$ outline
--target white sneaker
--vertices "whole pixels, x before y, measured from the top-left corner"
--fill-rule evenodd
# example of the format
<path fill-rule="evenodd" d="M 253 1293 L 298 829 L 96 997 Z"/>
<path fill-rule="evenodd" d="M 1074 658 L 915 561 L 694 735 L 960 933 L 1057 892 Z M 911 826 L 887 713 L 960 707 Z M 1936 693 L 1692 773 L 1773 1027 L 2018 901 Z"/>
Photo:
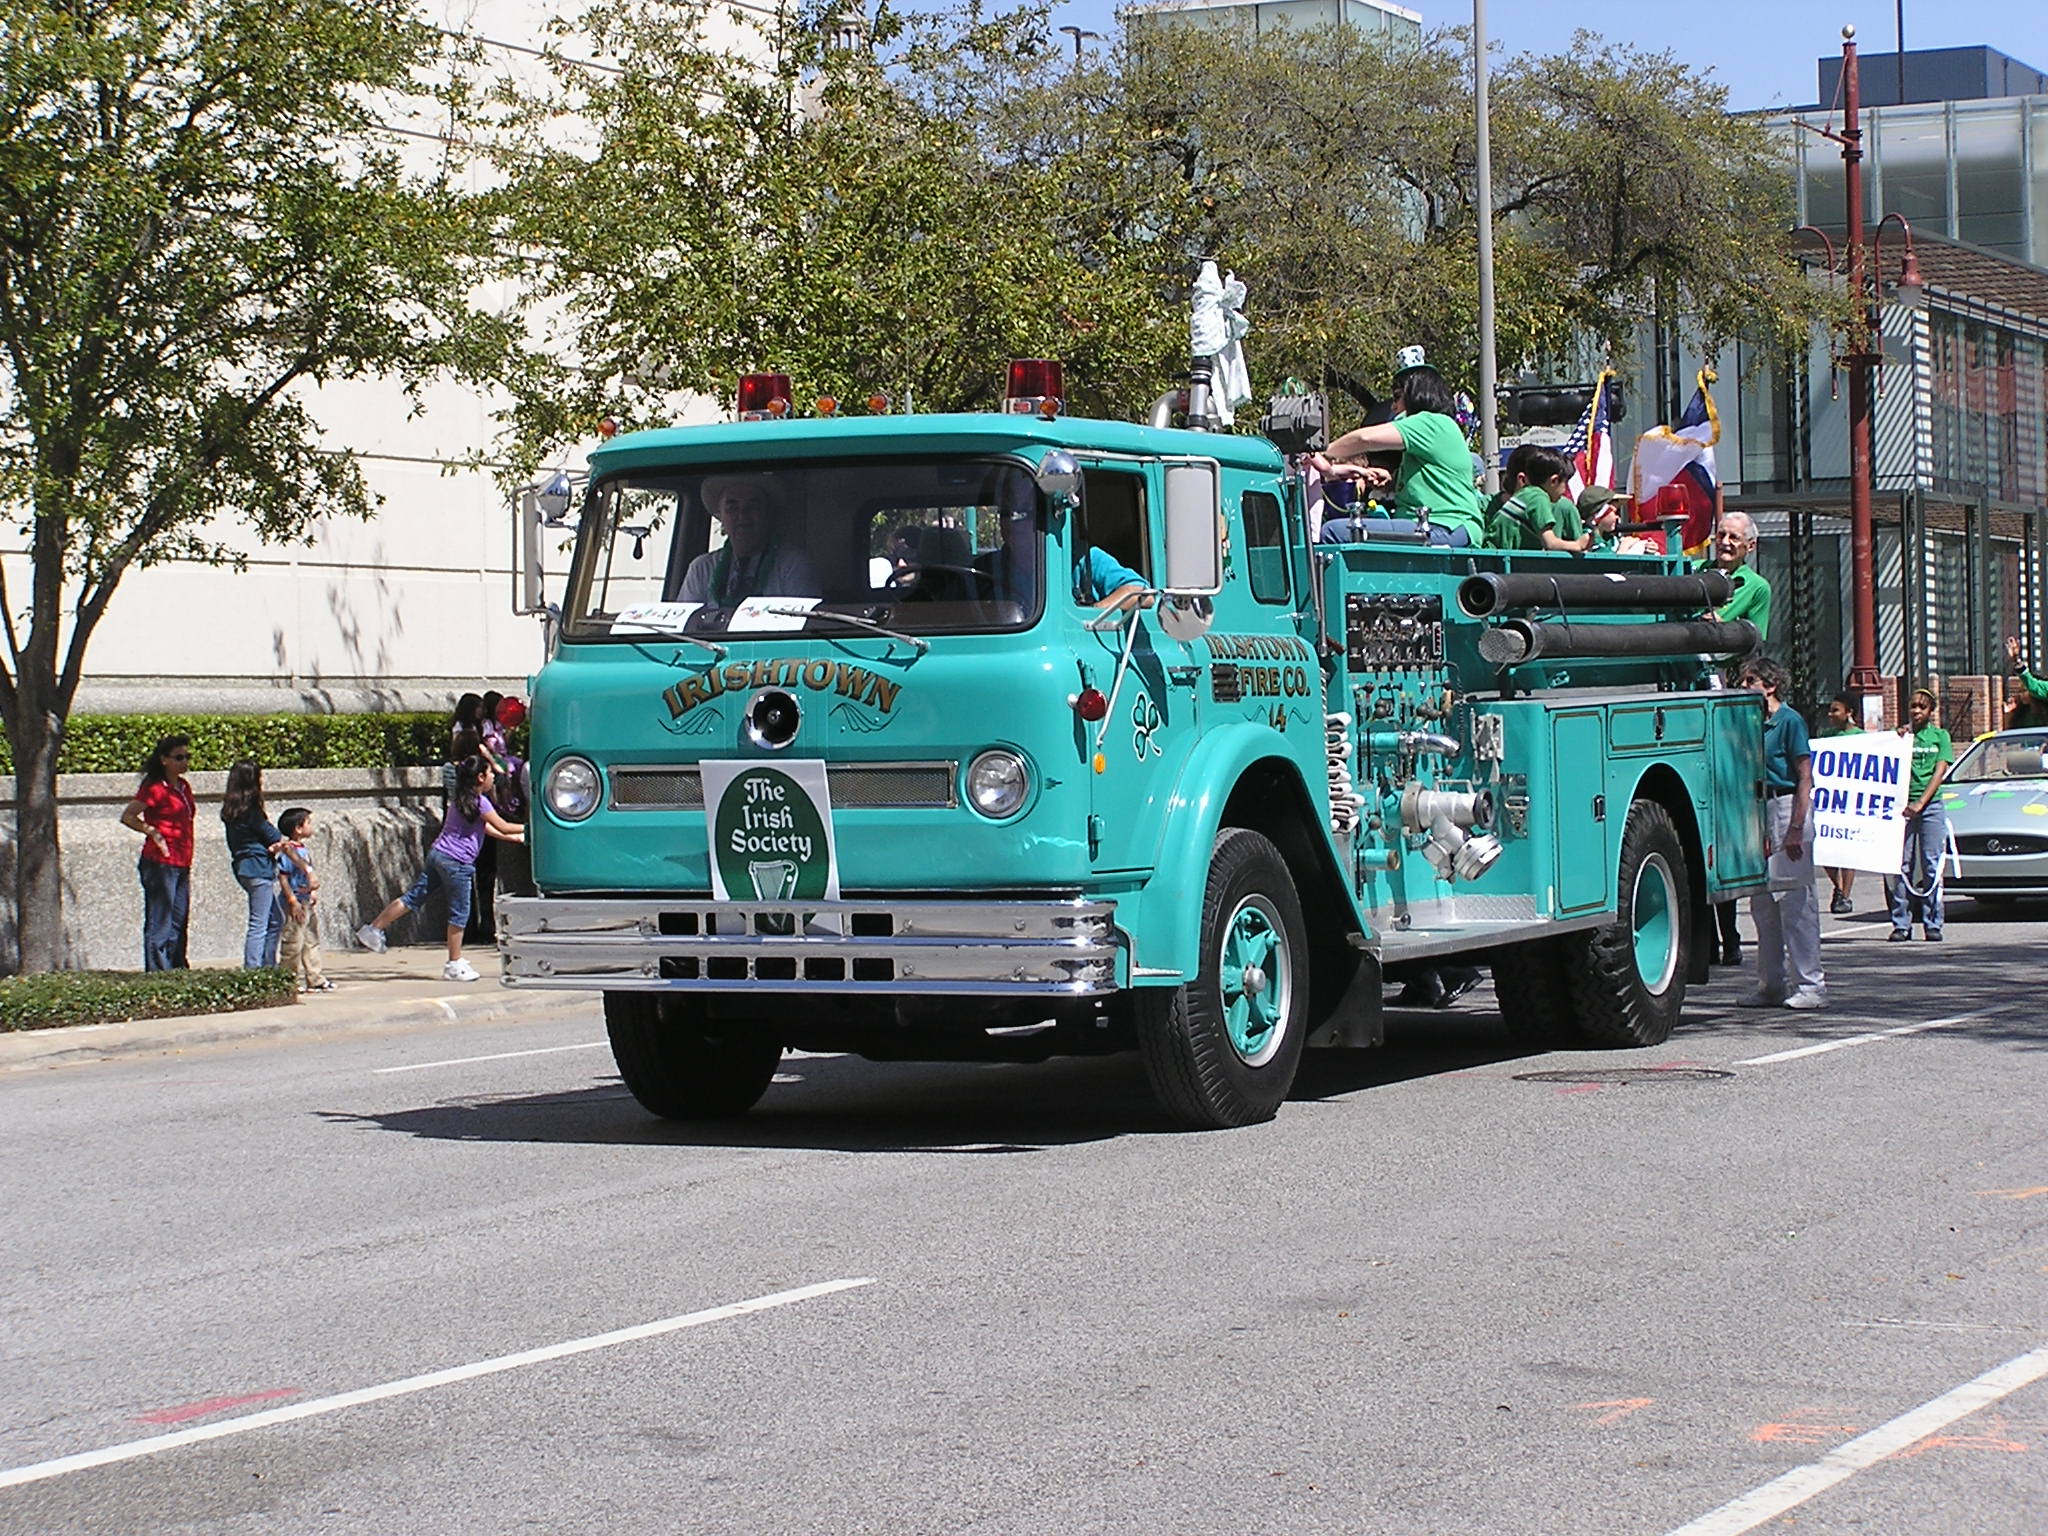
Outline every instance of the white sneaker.
<path fill-rule="evenodd" d="M 365 924 L 356 931 L 356 939 L 367 950 L 379 953 L 385 953 L 389 944 L 383 931 L 370 924 Z"/>
<path fill-rule="evenodd" d="M 1785 999 L 1783 1006 L 1790 1009 L 1805 1011 L 1825 1009 L 1826 1005 L 1826 997 L 1824 989 L 1807 987 L 1798 989 Z"/>
<path fill-rule="evenodd" d="M 479 972 L 465 959 L 455 959 L 444 964 L 443 975 L 444 979 L 463 982 L 472 982 L 481 979 Z"/>
<path fill-rule="evenodd" d="M 1786 1004 L 1786 996 L 1781 992 L 1769 988 L 1759 987 L 1737 1001 L 1737 1007 L 1756 1009 L 1761 1008 L 1775 1008 Z"/>

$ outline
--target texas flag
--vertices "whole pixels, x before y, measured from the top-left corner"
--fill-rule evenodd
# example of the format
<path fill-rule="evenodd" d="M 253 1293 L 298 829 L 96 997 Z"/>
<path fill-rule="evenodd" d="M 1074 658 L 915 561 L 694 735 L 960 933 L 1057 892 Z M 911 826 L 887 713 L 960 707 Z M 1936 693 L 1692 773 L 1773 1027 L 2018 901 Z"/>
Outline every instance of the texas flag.
<path fill-rule="evenodd" d="M 1668 516 L 1684 516 L 1681 544 L 1686 551 L 1697 551 L 1711 540 L 1718 505 L 1719 485 L 1714 453 L 1720 434 L 1718 415 L 1707 391 L 1715 376 L 1703 370 L 1697 378 L 1695 393 L 1675 423 L 1645 432 L 1637 439 L 1632 471 L 1638 521 L 1647 521 Z"/>
<path fill-rule="evenodd" d="M 1590 485 L 1613 487 L 1615 468 L 1612 434 L 1613 371 L 1602 372 L 1596 382 L 1593 397 L 1562 450 L 1573 466 L 1568 485 L 1574 499 Z"/>

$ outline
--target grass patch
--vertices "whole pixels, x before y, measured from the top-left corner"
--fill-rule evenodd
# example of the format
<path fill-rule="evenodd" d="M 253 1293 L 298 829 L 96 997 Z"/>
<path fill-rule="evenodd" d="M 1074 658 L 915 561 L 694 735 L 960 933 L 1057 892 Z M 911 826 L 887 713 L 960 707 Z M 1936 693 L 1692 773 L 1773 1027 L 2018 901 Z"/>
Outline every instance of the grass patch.
<path fill-rule="evenodd" d="M 239 1011 L 294 1002 L 296 994 L 295 977 L 280 967 L 250 969 L 198 969 L 151 972 L 117 971 L 79 971 L 50 973 L 0 980 L 0 1030 L 13 1031 Z"/>

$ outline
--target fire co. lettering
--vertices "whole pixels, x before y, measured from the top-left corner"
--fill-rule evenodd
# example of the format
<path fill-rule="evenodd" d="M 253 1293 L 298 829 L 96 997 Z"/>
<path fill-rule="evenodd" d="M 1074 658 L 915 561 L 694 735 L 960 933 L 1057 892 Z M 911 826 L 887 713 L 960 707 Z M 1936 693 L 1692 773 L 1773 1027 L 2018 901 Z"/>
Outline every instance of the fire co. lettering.
<path fill-rule="evenodd" d="M 793 689 L 800 687 L 816 692 L 834 692 L 849 699 L 873 705 L 886 715 L 893 710 L 901 685 L 855 664 L 817 659 L 775 658 L 711 668 L 701 675 L 681 680 L 661 695 L 673 719 L 727 692 L 753 691 L 769 687 Z"/>
<path fill-rule="evenodd" d="M 1309 696 L 1310 688 L 1307 670 L 1300 667 L 1242 666 L 1237 669 L 1240 697 L 1291 698 Z"/>

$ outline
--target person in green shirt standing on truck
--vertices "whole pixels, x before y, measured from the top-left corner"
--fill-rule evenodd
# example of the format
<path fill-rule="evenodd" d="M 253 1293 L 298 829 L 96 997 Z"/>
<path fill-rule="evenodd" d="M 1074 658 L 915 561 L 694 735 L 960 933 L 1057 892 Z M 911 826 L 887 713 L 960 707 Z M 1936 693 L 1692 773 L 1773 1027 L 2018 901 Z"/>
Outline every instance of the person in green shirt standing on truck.
<path fill-rule="evenodd" d="M 1758 628 L 1760 642 L 1768 640 L 1772 598 L 1770 582 L 1747 563 L 1758 545 L 1755 524 L 1747 514 L 1737 511 L 1723 513 L 1717 522 L 1710 564 L 1728 576 L 1734 591 L 1729 600 L 1711 613 L 1712 617 L 1729 622 L 1747 619 Z"/>
<path fill-rule="evenodd" d="M 1717 610 L 1710 610 L 1710 617 L 1728 621 L 1747 619 L 1757 627 L 1760 644 L 1768 639 L 1772 591 L 1767 580 L 1747 563 L 1757 544 L 1755 524 L 1747 514 L 1737 511 L 1722 513 L 1716 524 L 1710 565 L 1727 575 L 1734 589 L 1729 600 Z M 1717 904 L 1716 911 L 1720 943 L 1720 964 L 1735 965 L 1742 963 L 1736 904 L 1733 900 Z"/>

